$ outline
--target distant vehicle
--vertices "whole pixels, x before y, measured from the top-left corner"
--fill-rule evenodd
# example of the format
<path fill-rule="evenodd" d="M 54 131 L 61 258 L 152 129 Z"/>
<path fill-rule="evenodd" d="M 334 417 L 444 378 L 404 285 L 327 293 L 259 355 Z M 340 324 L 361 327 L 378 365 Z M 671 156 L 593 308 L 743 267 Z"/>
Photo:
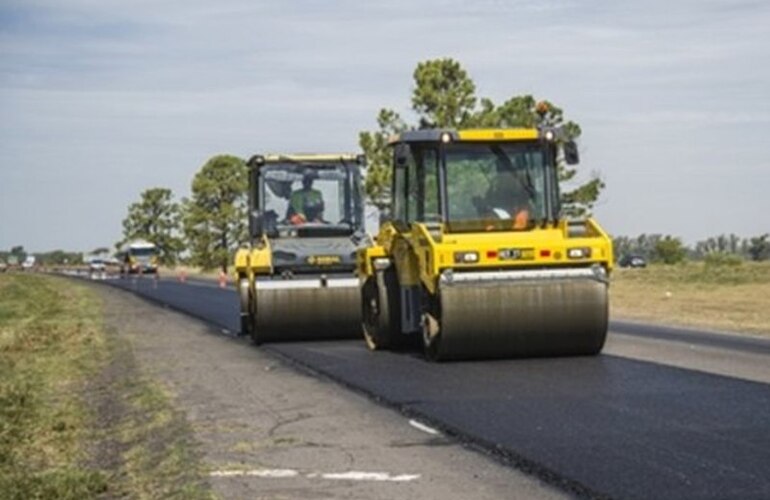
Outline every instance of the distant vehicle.
<path fill-rule="evenodd" d="M 28 255 L 21 265 L 23 271 L 24 270 L 32 270 L 35 266 L 36 262 L 36 258 L 32 255 Z"/>
<path fill-rule="evenodd" d="M 619 264 L 620 267 L 641 268 L 645 268 L 647 264 L 646 260 L 644 257 L 637 255 L 626 255 L 620 259 Z"/>
<path fill-rule="evenodd" d="M 120 263 L 120 269 L 121 275 L 136 274 L 156 274 L 158 265 L 158 250 L 155 244 L 142 240 L 136 240 L 125 245 L 118 253 L 117 257 Z"/>
<path fill-rule="evenodd" d="M 89 270 L 89 274 L 92 279 L 106 279 L 106 264 L 104 260 L 99 258 L 93 258 L 88 262 Z"/>
<path fill-rule="evenodd" d="M 93 272 L 101 272 L 105 270 L 106 269 L 106 265 L 104 260 L 100 259 L 94 259 L 89 262 L 89 270 Z"/>

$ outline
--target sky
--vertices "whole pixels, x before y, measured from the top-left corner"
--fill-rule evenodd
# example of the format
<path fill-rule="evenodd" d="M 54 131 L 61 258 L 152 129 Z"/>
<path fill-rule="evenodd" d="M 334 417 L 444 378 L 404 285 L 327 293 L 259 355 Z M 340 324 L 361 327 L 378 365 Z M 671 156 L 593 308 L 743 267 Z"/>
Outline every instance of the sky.
<path fill-rule="evenodd" d="M 419 61 L 446 56 L 458 60 L 476 82 L 477 94 L 500 102 L 515 95 L 529 94 L 552 101 L 584 129 L 580 142 L 582 179 L 597 171 L 607 183 L 594 215 L 612 235 L 673 234 L 689 244 L 723 232 L 749 236 L 770 232 L 770 170 L 767 165 L 770 121 L 770 2 L 709 0 L 648 1 L 508 0 L 271 1 L 243 0 L 0 0 L 0 251 L 21 244 L 28 251 L 70 250 L 87 251 L 119 241 L 128 206 L 147 188 L 170 187 L 178 199 L 188 195 L 193 174 L 213 155 L 224 153 L 247 157 L 256 152 L 316 152 L 357 151 L 358 131 L 375 129 L 377 110 L 387 106 L 409 116 L 413 69 Z"/>

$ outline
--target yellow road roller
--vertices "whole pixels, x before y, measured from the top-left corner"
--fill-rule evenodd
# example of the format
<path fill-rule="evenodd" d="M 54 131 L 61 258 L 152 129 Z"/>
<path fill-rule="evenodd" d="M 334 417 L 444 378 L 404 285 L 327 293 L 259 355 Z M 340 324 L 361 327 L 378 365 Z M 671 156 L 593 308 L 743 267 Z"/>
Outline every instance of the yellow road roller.
<path fill-rule="evenodd" d="M 359 288 L 355 273 L 356 249 L 372 242 L 364 230 L 364 208 L 362 198 L 362 171 L 366 163 L 363 155 L 347 154 L 254 155 L 249 161 L 249 218 L 250 246 L 239 250 L 235 257 L 236 285 L 240 300 L 241 333 L 251 335 L 255 343 L 275 341 L 360 337 L 361 312 Z"/>
<path fill-rule="evenodd" d="M 612 241 L 594 219 L 570 220 L 561 215 L 557 167 L 559 162 L 578 163 L 577 147 L 561 129 L 518 129 L 450 130 L 432 129 L 409 131 L 390 138 L 393 151 L 392 197 L 388 222 L 382 225 L 373 246 L 358 250 L 357 261 L 365 341 L 372 351 L 403 345 L 408 338 L 420 338 L 427 357 L 433 360 L 477 359 L 546 356 L 595 355 L 603 349 L 608 327 L 608 277 L 613 265 Z"/>

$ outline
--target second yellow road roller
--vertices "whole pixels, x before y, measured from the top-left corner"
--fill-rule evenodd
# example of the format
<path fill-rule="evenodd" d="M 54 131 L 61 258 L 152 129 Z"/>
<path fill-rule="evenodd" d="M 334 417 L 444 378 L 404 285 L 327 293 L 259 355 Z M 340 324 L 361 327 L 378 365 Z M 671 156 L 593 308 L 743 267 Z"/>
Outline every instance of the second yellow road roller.
<path fill-rule="evenodd" d="M 256 344 L 274 341 L 360 337 L 361 312 L 358 282 L 354 274 L 356 249 L 371 243 L 364 230 L 364 208 L 362 198 L 362 171 L 366 163 L 363 155 L 347 154 L 272 154 L 253 156 L 249 161 L 249 226 L 251 245 L 238 251 L 235 258 L 236 284 L 240 299 L 241 333 L 251 335 Z"/>
<path fill-rule="evenodd" d="M 608 327 L 608 276 L 614 264 L 610 238 L 592 217 L 574 221 L 562 216 L 558 178 L 558 162 L 578 163 L 578 149 L 560 128 L 524 128 L 518 129 L 452 130 L 431 129 L 408 131 L 392 138 L 393 162 L 391 213 L 376 237 L 376 245 L 358 250 L 357 267 L 361 292 L 364 338 L 372 350 L 396 347 L 412 337 L 420 339 L 427 357 L 433 360 L 477 359 L 542 356 L 595 355 L 603 349 Z"/>

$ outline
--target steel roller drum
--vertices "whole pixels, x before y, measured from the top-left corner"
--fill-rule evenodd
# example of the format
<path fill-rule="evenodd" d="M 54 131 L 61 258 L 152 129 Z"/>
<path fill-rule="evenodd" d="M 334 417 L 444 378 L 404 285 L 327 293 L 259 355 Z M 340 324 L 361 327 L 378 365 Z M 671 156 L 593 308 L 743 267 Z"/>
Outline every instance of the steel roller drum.
<path fill-rule="evenodd" d="M 359 286 L 357 279 L 332 279 L 257 281 L 256 286 L 256 316 L 254 337 L 257 342 L 351 338 L 361 337 L 361 311 Z"/>
<path fill-rule="evenodd" d="M 439 360 L 581 355 L 592 355 L 600 352 L 605 342 L 608 325 L 608 287 L 606 277 L 601 269 L 584 268 L 573 270 L 548 270 L 529 272 L 478 273 L 443 277 L 440 282 L 440 298 L 441 316 L 439 330 L 440 337 L 434 357 Z"/>

